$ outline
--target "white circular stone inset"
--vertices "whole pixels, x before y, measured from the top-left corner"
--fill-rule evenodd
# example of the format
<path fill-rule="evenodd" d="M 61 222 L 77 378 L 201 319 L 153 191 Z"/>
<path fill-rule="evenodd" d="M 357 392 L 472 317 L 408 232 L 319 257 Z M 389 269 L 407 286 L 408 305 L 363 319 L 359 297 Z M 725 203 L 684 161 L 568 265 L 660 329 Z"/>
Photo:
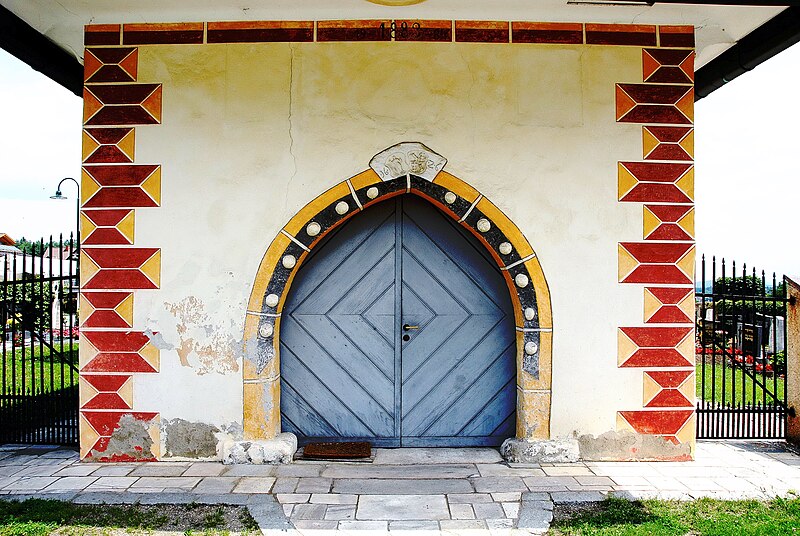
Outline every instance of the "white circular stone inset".
<path fill-rule="evenodd" d="M 526 354 L 529 355 L 533 355 L 537 352 L 538 348 L 538 346 L 535 342 L 531 341 L 526 343 L 524 349 Z"/>
<path fill-rule="evenodd" d="M 482 219 L 479 219 L 476 226 L 479 231 L 484 233 L 489 231 L 491 228 L 491 224 L 488 219 L 484 218 L 480 218 Z"/>
<path fill-rule="evenodd" d="M 374 187 L 370 187 L 367 191 L 366 194 L 369 199 L 375 199 L 379 194 L 377 187 L 372 186 Z"/>
<path fill-rule="evenodd" d="M 346 202 L 342 201 L 336 204 L 335 209 L 335 210 L 338 214 L 342 215 L 346 214 L 349 210 L 349 206 Z"/>
<path fill-rule="evenodd" d="M 526 320 L 531 321 L 536 317 L 536 312 L 534 308 L 529 307 L 524 310 L 524 316 Z"/>
<path fill-rule="evenodd" d="M 274 307 L 278 305 L 279 299 L 279 297 L 275 294 L 270 294 L 266 296 L 265 301 L 266 305 L 270 307 Z"/>
<path fill-rule="evenodd" d="M 259 329 L 259 335 L 263 338 L 267 338 L 271 337 L 274 331 L 273 325 L 269 324 L 263 324 Z"/>
<path fill-rule="evenodd" d="M 444 200 L 449 204 L 453 204 L 457 199 L 457 198 L 456 194 L 450 191 L 447 191 L 444 196 Z"/>
<path fill-rule="evenodd" d="M 308 235 L 313 237 L 318 235 L 321 231 L 321 225 L 316 222 L 312 221 L 307 225 L 306 230 L 306 231 Z"/>
<path fill-rule="evenodd" d="M 292 255 L 287 255 L 282 258 L 282 264 L 285 268 L 290 269 L 292 269 L 296 264 L 296 258 Z"/>
<path fill-rule="evenodd" d="M 508 242 L 504 242 L 500 244 L 498 248 L 501 254 L 506 255 L 507 255 L 511 253 L 513 249 L 512 245 Z"/>
<path fill-rule="evenodd" d="M 527 286 L 529 282 L 527 275 L 520 273 L 515 276 L 515 283 L 518 287 L 523 288 Z"/>

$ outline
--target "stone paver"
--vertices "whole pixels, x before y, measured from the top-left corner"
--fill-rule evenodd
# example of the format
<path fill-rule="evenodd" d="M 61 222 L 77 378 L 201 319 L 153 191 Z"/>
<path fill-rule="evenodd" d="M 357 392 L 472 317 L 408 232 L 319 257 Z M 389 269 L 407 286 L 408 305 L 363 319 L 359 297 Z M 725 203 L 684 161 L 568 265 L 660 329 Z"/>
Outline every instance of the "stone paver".
<path fill-rule="evenodd" d="M 234 488 L 240 479 L 233 477 L 205 477 L 196 485 L 192 491 L 198 493 L 231 493 Z"/>
<path fill-rule="evenodd" d="M 336 504 L 353 505 L 357 504 L 358 495 L 350 494 L 340 494 L 316 493 L 311 495 L 310 501 L 311 503 L 332 504 Z"/>
<path fill-rule="evenodd" d="M 333 504 L 327 506 L 324 518 L 328 520 L 351 520 L 355 519 L 356 508 L 356 504 Z"/>
<path fill-rule="evenodd" d="M 133 483 L 137 481 L 139 477 L 115 476 L 108 476 L 106 477 L 100 477 L 88 486 L 87 490 L 96 491 L 124 490 L 130 487 Z"/>
<path fill-rule="evenodd" d="M 453 519 L 475 519 L 476 517 L 475 512 L 471 504 L 458 503 L 452 504 L 451 502 L 450 507 L 450 517 Z"/>
<path fill-rule="evenodd" d="M 326 493 L 330 492 L 332 484 L 332 479 L 328 478 L 312 477 L 307 478 L 301 478 L 295 490 L 296 493 Z"/>
<path fill-rule="evenodd" d="M 233 493 L 270 493 L 276 479 L 273 477 L 241 477 L 238 481 L 237 485 L 233 488 Z"/>
<path fill-rule="evenodd" d="M 450 519 L 447 502 L 444 495 L 366 495 L 359 498 L 356 520 L 443 520 Z"/>
<path fill-rule="evenodd" d="M 591 462 L 571 464 L 531 464 L 503 463 L 495 449 L 376 449 L 374 463 L 330 463 L 300 461 L 288 466 L 225 465 L 214 462 L 109 463 L 79 463 L 76 451 L 47 447 L 25 448 L 0 445 L 0 498 L 44 497 L 90 504 L 113 503 L 165 503 L 246 504 L 263 529 L 290 530 L 297 536 L 335 530 L 359 536 L 369 533 L 466 534 L 512 535 L 518 525 L 522 534 L 543 534 L 549 525 L 554 502 L 598 501 L 608 496 L 636 499 L 692 500 L 701 497 L 728 499 L 752 498 L 765 499 L 800 489 L 800 458 L 777 443 L 759 442 L 745 443 L 699 442 L 695 462 Z"/>
<path fill-rule="evenodd" d="M 449 479 L 390 480 L 386 479 L 342 479 L 334 481 L 333 491 L 339 493 L 377 495 L 387 495 L 392 494 L 403 495 L 426 494 L 469 493 L 473 491 L 472 485 L 467 480 Z"/>

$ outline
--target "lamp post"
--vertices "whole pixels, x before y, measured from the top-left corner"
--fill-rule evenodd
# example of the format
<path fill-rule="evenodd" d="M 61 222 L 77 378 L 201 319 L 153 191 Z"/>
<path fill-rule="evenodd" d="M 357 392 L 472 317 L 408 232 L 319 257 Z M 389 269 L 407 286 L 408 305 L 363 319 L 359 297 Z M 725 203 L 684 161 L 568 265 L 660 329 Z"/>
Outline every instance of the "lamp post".
<path fill-rule="evenodd" d="M 49 197 L 52 199 L 65 200 L 69 198 L 62 195 L 61 186 L 65 181 L 71 181 L 75 183 L 77 188 L 76 197 L 76 230 L 75 239 L 76 251 L 80 254 L 80 186 L 77 180 L 71 177 L 67 177 L 59 181 L 55 194 Z"/>

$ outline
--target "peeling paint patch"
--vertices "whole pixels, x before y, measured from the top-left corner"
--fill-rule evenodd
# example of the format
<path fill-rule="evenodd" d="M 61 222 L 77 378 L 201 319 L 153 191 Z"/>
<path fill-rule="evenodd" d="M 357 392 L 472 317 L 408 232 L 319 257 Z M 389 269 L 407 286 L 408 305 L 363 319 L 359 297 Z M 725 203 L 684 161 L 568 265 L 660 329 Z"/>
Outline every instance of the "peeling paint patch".
<path fill-rule="evenodd" d="M 124 415 L 120 418 L 119 423 L 108 440 L 102 453 L 94 448 L 86 458 L 97 461 L 108 462 L 141 461 L 155 461 L 157 457 L 158 446 L 153 437 L 158 430 L 156 420 L 150 421 L 139 420 L 132 415 Z"/>
<path fill-rule="evenodd" d="M 165 437 L 165 455 L 171 457 L 207 458 L 216 457 L 217 439 L 215 434 L 221 430 L 215 426 L 198 422 L 191 422 L 178 418 L 170 420 L 165 420 L 161 426 Z"/>
<path fill-rule="evenodd" d="M 693 460 L 689 444 L 677 444 L 660 436 L 652 435 L 637 434 L 630 432 L 621 432 L 609 431 L 596 437 L 588 434 L 579 436 L 580 457 L 584 460 L 595 461 L 651 460 L 660 461 L 688 461 Z"/>
<path fill-rule="evenodd" d="M 232 331 L 224 322 L 217 322 L 207 313 L 205 304 L 193 295 L 175 303 L 165 303 L 166 310 L 174 316 L 177 322 L 175 327 L 179 341 L 175 344 L 170 344 L 171 348 L 176 350 L 182 366 L 196 368 L 198 374 L 205 374 L 213 372 L 224 374 L 239 371 L 238 359 L 241 353 L 241 343 L 231 335 Z"/>

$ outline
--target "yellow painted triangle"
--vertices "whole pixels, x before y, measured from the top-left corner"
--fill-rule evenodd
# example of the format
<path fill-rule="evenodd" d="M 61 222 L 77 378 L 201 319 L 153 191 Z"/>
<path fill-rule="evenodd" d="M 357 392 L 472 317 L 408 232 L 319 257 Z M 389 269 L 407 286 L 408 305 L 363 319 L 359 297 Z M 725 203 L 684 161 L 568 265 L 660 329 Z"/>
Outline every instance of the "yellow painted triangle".
<path fill-rule="evenodd" d="M 691 88 L 683 97 L 681 97 L 675 105 L 678 110 L 680 110 L 692 123 L 694 120 L 694 92 Z"/>
<path fill-rule="evenodd" d="M 81 370 L 96 357 L 98 351 L 82 333 L 79 337 L 79 370 Z"/>
<path fill-rule="evenodd" d="M 80 455 L 81 459 L 85 458 L 90 452 L 92 448 L 101 436 L 99 434 L 81 414 L 79 422 L 80 444 Z"/>
<path fill-rule="evenodd" d="M 131 293 L 113 310 L 129 325 L 127 326 L 132 326 L 134 297 L 133 293 Z"/>
<path fill-rule="evenodd" d="M 688 444 L 690 447 L 690 455 L 694 457 L 696 434 L 696 421 L 695 414 L 692 414 L 677 433 L 676 437 L 681 444 Z"/>
<path fill-rule="evenodd" d="M 646 49 L 642 49 L 643 71 L 643 81 L 647 81 L 647 80 L 661 65 L 658 61 L 649 54 Z"/>
<path fill-rule="evenodd" d="M 159 207 L 161 203 L 161 167 L 159 164 L 155 169 L 151 175 L 145 179 L 145 180 L 141 185 L 142 190 L 150 196 Z"/>
<path fill-rule="evenodd" d="M 618 165 L 618 200 L 622 200 L 639 182 L 627 168 L 620 162 Z"/>
<path fill-rule="evenodd" d="M 141 107 L 146 111 L 159 123 L 161 123 L 162 107 L 162 86 L 159 84 L 157 88 L 148 96 L 144 100 L 141 104 Z"/>
<path fill-rule="evenodd" d="M 650 319 L 658 310 L 663 304 L 660 300 L 645 288 L 644 291 L 644 318 L 645 322 L 649 321 Z"/>
<path fill-rule="evenodd" d="M 693 245 L 689 250 L 675 265 L 692 281 L 694 281 L 695 259 L 695 248 Z"/>
<path fill-rule="evenodd" d="M 645 373 L 643 373 L 643 406 L 645 406 L 663 389 L 658 383 Z"/>
<path fill-rule="evenodd" d="M 84 88 L 83 96 L 84 98 L 84 106 L 83 119 L 85 123 L 93 116 L 103 107 L 103 103 L 94 95 L 88 89 Z"/>
<path fill-rule="evenodd" d="M 100 271 L 100 268 L 83 250 L 80 255 L 81 262 L 80 269 L 80 273 L 81 283 L 83 287 Z"/>
<path fill-rule="evenodd" d="M 642 131 L 643 133 L 643 157 L 647 157 L 660 143 L 658 139 L 646 128 L 648 127 L 643 127 Z"/>
<path fill-rule="evenodd" d="M 647 207 L 646 205 L 643 205 L 643 238 L 646 238 L 661 225 L 662 221 L 651 211 Z"/>
<path fill-rule="evenodd" d="M 621 412 L 618 412 L 616 419 L 616 430 L 619 432 L 635 432 L 634 428 L 632 427 L 624 417 Z"/>
<path fill-rule="evenodd" d="M 86 49 L 84 56 L 84 81 L 88 80 L 93 75 L 98 71 L 103 64 L 97 57 L 92 54 L 91 50 Z"/>
<path fill-rule="evenodd" d="M 95 180 L 87 171 L 86 168 L 82 168 L 81 177 L 81 204 L 83 205 L 101 189 L 100 185 Z"/>
<path fill-rule="evenodd" d="M 134 81 L 136 81 L 138 72 L 138 48 L 134 48 L 128 56 L 127 56 L 118 64 L 125 72 L 129 74 Z"/>
<path fill-rule="evenodd" d="M 82 211 L 80 217 L 80 231 L 83 243 L 90 235 L 97 227 Z"/>
<path fill-rule="evenodd" d="M 79 301 L 79 305 L 80 317 L 82 324 L 88 319 L 95 310 L 91 303 L 81 293 Z"/>
<path fill-rule="evenodd" d="M 621 366 L 640 348 L 620 329 L 618 329 L 618 365 Z"/>
<path fill-rule="evenodd" d="M 160 248 L 148 259 L 140 266 L 139 270 L 154 283 L 156 287 L 160 287 L 161 256 Z"/>
<path fill-rule="evenodd" d="M 86 130 L 83 130 L 82 141 L 82 160 L 85 161 L 100 145 L 94 138 L 90 136 Z"/>
<path fill-rule="evenodd" d="M 135 129 L 131 128 L 129 131 L 116 145 L 120 150 L 122 152 L 133 162 L 135 157 Z"/>
<path fill-rule="evenodd" d="M 692 291 L 683 299 L 677 304 L 680 310 L 686 314 L 688 318 L 693 318 L 695 311 L 695 298 L 694 291 Z"/>
<path fill-rule="evenodd" d="M 619 282 L 621 282 L 639 265 L 638 261 L 620 244 L 618 246 L 618 274 Z"/>
<path fill-rule="evenodd" d="M 692 200 L 694 200 L 694 168 L 693 166 L 686 170 L 688 171 L 675 182 L 676 186 Z"/>
<path fill-rule="evenodd" d="M 695 234 L 695 217 L 694 219 L 695 209 L 691 208 L 687 213 L 677 221 L 678 226 L 682 228 L 690 237 L 694 238 Z"/>
<path fill-rule="evenodd" d="M 695 376 L 693 372 L 687 378 L 678 388 L 679 392 L 682 394 L 694 405 L 695 402 L 696 392 Z"/>
<path fill-rule="evenodd" d="M 133 408 L 133 377 L 131 376 L 123 384 L 117 392 L 118 394 L 128 406 L 129 408 Z"/>
<path fill-rule="evenodd" d="M 93 398 L 100 392 L 92 386 L 89 382 L 82 378 L 80 378 L 79 385 L 79 407 L 83 407 Z"/>
<path fill-rule="evenodd" d="M 691 364 L 694 363 L 695 357 L 694 330 L 692 329 L 682 341 L 676 346 L 676 350 Z"/>
<path fill-rule="evenodd" d="M 153 367 L 156 372 L 158 372 L 160 367 L 160 351 L 152 344 L 148 341 L 143 348 L 138 351 L 138 354 L 143 357 L 143 359 Z"/>
<path fill-rule="evenodd" d="M 134 244 L 135 218 L 135 211 L 130 210 L 126 216 L 116 225 L 116 227 L 124 237 L 128 240 L 130 244 Z"/>
<path fill-rule="evenodd" d="M 681 140 L 680 140 L 679 144 L 687 153 L 691 158 L 694 158 L 694 129 L 691 129 L 687 135 Z"/>
<path fill-rule="evenodd" d="M 628 112 L 636 106 L 636 102 L 617 84 L 616 89 L 616 117 L 617 121 L 624 117 Z"/>

